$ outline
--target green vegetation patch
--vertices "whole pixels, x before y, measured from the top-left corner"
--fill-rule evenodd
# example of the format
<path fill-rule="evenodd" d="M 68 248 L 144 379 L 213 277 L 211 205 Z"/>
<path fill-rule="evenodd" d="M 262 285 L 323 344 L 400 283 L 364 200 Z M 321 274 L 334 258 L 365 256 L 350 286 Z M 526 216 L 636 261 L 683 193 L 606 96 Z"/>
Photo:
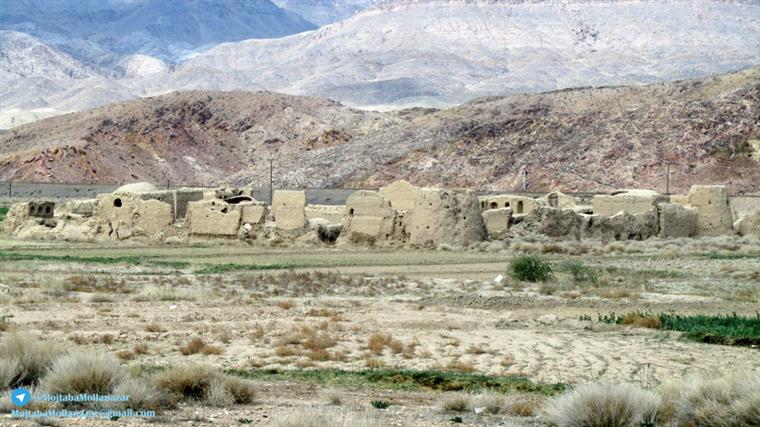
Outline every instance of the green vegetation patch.
<path fill-rule="evenodd" d="M 283 263 L 271 263 L 269 264 L 219 264 L 209 265 L 195 271 L 194 274 L 220 274 L 232 271 L 251 271 L 274 270 L 284 270 L 298 267 L 300 265 Z"/>
<path fill-rule="evenodd" d="M 510 262 L 509 269 L 509 274 L 514 278 L 521 281 L 534 282 L 545 282 L 552 278 L 552 268 L 550 264 L 539 257 L 530 255 L 523 255 L 515 258 Z"/>
<path fill-rule="evenodd" d="M 688 340 L 704 343 L 743 346 L 755 346 L 760 345 L 760 311 L 753 317 L 740 316 L 735 313 L 728 315 L 680 315 L 668 313 L 653 314 L 647 313 L 630 313 L 626 315 L 618 315 L 614 314 L 599 316 L 599 322 L 614 324 L 630 324 L 629 319 L 650 319 L 655 318 L 659 320 L 658 329 L 671 330 L 683 332 L 683 337 Z"/>
<path fill-rule="evenodd" d="M 2 222 L 5 218 L 9 209 L 10 208 L 0 208 L 0 222 Z"/>
<path fill-rule="evenodd" d="M 443 371 L 425 371 L 390 369 L 351 371 L 336 369 L 291 370 L 287 369 L 253 369 L 251 370 L 233 370 L 228 373 L 250 379 L 265 380 L 284 380 L 308 382 L 333 386 L 370 386 L 379 388 L 423 391 L 428 390 L 453 391 L 468 391 L 493 390 L 504 393 L 514 392 L 553 395 L 560 393 L 566 389 L 565 384 L 535 383 L 524 377 L 515 375 L 509 376 L 495 376 Z"/>
<path fill-rule="evenodd" d="M 176 261 L 161 261 L 139 256 L 116 256 L 112 257 L 94 256 L 47 255 L 38 254 L 20 253 L 9 251 L 0 251 L 0 261 L 43 261 L 66 262 L 103 264 L 113 265 L 114 264 L 127 264 L 140 265 L 144 264 L 177 268 L 181 268 L 188 267 L 190 264 L 186 262 Z"/>
<path fill-rule="evenodd" d="M 745 259 L 760 258 L 760 253 L 741 254 L 737 253 L 730 252 L 724 253 L 715 252 L 711 252 L 704 255 L 707 259 L 720 260 Z"/>

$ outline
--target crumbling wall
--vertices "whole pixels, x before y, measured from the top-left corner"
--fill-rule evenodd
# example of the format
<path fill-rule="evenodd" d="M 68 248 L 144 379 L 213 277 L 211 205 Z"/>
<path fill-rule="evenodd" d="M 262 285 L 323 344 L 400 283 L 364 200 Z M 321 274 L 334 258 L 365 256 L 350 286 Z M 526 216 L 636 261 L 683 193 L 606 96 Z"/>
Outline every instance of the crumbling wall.
<path fill-rule="evenodd" d="M 479 197 L 479 201 L 481 210 L 504 208 L 511 208 L 514 215 L 530 214 L 536 207 L 541 205 L 541 202 L 535 199 L 529 197 L 509 195 L 490 195 Z"/>
<path fill-rule="evenodd" d="M 490 239 L 495 240 L 503 238 L 508 232 L 512 215 L 512 208 L 500 208 L 498 209 L 490 209 L 483 211 L 482 215 L 487 235 Z"/>
<path fill-rule="evenodd" d="M 610 217 L 622 211 L 631 214 L 637 214 L 655 211 L 658 202 L 668 200 L 654 191 L 644 190 L 622 190 L 606 195 L 597 195 L 592 198 L 593 213 L 596 214 Z"/>
<path fill-rule="evenodd" d="M 659 231 L 658 236 L 662 238 L 668 238 L 691 237 L 695 235 L 697 231 L 697 211 L 693 208 L 673 203 L 662 203 L 658 205 L 659 227 Z"/>
<path fill-rule="evenodd" d="M 174 219 L 171 205 L 155 199 L 142 200 L 139 195 L 128 193 L 118 194 L 117 193 L 98 195 L 97 209 L 95 215 L 100 219 L 105 222 L 107 235 L 114 240 L 122 240 L 134 237 L 146 237 L 161 240 L 170 235 L 176 234 L 172 226 Z"/>
<path fill-rule="evenodd" d="M 696 209 L 697 213 L 697 235 L 702 236 L 711 236 L 727 234 L 732 234 L 733 230 L 733 224 L 731 212 L 728 202 L 727 192 L 725 186 L 709 186 L 695 185 L 690 188 L 689 195 L 689 205 Z"/>
<path fill-rule="evenodd" d="M 729 198 L 729 205 L 732 215 L 733 223 L 745 217 L 760 211 L 760 196 L 735 196 Z"/>
<path fill-rule="evenodd" d="M 427 188 L 422 188 L 419 192 L 411 217 L 409 235 L 411 244 L 422 246 L 436 245 L 441 243 L 462 246 L 466 246 L 474 242 L 482 241 L 486 235 L 485 227 L 481 213 L 481 204 L 474 192 L 470 190 L 447 190 Z"/>
<path fill-rule="evenodd" d="M 325 219 L 332 223 L 341 223 L 346 214 L 346 205 L 307 205 L 305 208 L 305 214 L 307 219 L 310 220 L 320 218 Z"/>
<path fill-rule="evenodd" d="M 738 234 L 742 236 L 749 236 L 754 237 L 760 239 L 760 211 L 756 211 L 756 212 L 750 215 L 745 216 L 737 221 L 735 224 L 735 229 Z"/>
<path fill-rule="evenodd" d="M 239 206 L 229 204 L 221 200 L 203 200 L 188 203 L 187 218 L 186 224 L 190 235 L 195 236 L 210 236 L 229 237 L 237 235 L 241 224 L 242 212 Z"/>
<path fill-rule="evenodd" d="M 350 195 L 346 203 L 346 214 L 343 220 L 343 235 L 347 241 L 355 243 L 382 244 L 406 243 L 405 229 L 396 229 L 397 221 L 397 214 L 389 202 L 376 191 L 360 190 Z"/>
<path fill-rule="evenodd" d="M 387 186 L 381 188 L 379 193 L 384 199 L 388 201 L 393 209 L 398 211 L 401 210 L 409 212 L 413 210 L 419 190 L 419 189 L 404 180 L 400 180 L 392 183 Z"/>
<path fill-rule="evenodd" d="M 306 196 L 304 191 L 280 190 L 274 192 L 272 206 L 273 214 L 277 230 L 283 232 L 295 234 L 305 231 L 307 224 L 307 220 L 305 214 Z"/>

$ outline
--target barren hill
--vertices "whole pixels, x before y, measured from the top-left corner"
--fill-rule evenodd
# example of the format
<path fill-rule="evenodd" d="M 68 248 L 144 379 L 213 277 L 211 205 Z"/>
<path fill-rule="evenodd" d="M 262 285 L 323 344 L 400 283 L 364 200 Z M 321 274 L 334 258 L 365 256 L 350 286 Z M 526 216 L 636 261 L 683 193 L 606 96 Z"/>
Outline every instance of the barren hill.
<path fill-rule="evenodd" d="M 671 162 L 671 191 L 683 191 L 692 183 L 727 183 L 733 192 L 757 192 L 760 181 L 760 72 L 760 67 L 718 77 L 646 86 L 567 90 L 533 95 L 484 98 L 446 110 L 416 109 L 384 113 L 355 110 L 326 99 L 283 95 L 267 92 L 184 92 L 133 101 L 47 119 L 0 133 L 0 180 L 118 183 L 139 180 L 192 184 L 265 184 L 268 180 L 269 158 L 275 157 L 275 177 L 279 186 L 314 187 L 345 186 L 377 186 L 402 177 L 421 185 L 463 186 L 497 190 L 518 190 L 527 168 L 529 189 L 598 190 L 637 186 L 664 191 L 666 163 Z"/>

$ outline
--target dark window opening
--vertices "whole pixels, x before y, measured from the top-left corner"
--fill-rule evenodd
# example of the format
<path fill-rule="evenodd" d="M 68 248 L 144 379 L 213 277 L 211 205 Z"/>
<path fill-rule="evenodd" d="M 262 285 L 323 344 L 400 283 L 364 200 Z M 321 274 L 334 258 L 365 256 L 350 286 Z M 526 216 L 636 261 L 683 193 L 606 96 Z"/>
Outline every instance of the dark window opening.
<path fill-rule="evenodd" d="M 492 209 L 496 209 L 498 206 L 496 202 L 491 202 L 490 204 L 490 208 Z"/>
<path fill-rule="evenodd" d="M 524 206 L 522 201 L 519 201 L 517 205 L 517 213 L 523 213 Z"/>
<path fill-rule="evenodd" d="M 115 198 L 113 202 L 113 206 L 118 208 L 122 207 L 122 200 L 119 198 Z"/>

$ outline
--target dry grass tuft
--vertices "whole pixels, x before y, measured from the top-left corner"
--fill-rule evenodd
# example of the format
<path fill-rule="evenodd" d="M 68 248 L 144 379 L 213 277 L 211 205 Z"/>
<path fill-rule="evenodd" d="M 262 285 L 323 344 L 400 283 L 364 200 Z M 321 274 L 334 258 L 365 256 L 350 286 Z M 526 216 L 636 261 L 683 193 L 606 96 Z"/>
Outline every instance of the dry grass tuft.
<path fill-rule="evenodd" d="M 751 426 L 760 424 L 760 374 L 747 372 L 742 372 L 719 378 L 698 378 L 680 383 L 670 383 L 659 389 L 664 401 L 663 408 L 658 418 L 661 423 L 682 426 L 704 427 L 709 426 L 723 427 L 736 426 Z"/>
<path fill-rule="evenodd" d="M 303 410 L 290 413 L 276 420 L 274 424 L 275 427 L 322 427 L 326 426 L 337 427 L 384 427 L 390 424 L 378 418 L 372 413 L 367 410 L 353 411 L 344 411 L 340 413 L 333 413 L 325 414 L 324 411 L 310 410 Z"/>
<path fill-rule="evenodd" d="M 134 352 L 127 350 L 122 350 L 115 353 L 120 360 L 126 361 L 135 359 L 137 356 Z"/>
<path fill-rule="evenodd" d="M 663 326 L 658 316 L 643 316 L 639 314 L 635 313 L 627 313 L 623 318 L 623 324 L 638 327 L 654 329 L 659 329 Z"/>
<path fill-rule="evenodd" d="M 49 372 L 44 378 L 44 386 L 51 394 L 77 394 L 84 393 L 111 394 L 115 387 L 127 378 L 128 374 L 115 358 L 109 354 L 98 352 L 83 352 L 64 355 L 55 360 Z"/>
<path fill-rule="evenodd" d="M 187 365 L 175 367 L 155 377 L 155 383 L 161 389 L 181 398 L 197 399 L 201 399 L 205 398 L 213 382 L 218 379 L 219 373 L 213 368 L 207 365 Z"/>
<path fill-rule="evenodd" d="M 441 411 L 447 413 L 458 412 L 465 412 L 469 411 L 472 407 L 472 398 L 469 394 L 461 393 L 453 393 L 444 395 L 443 401 L 441 403 Z"/>
<path fill-rule="evenodd" d="M 219 347 L 212 345 L 207 344 L 200 338 L 194 338 L 188 342 L 184 347 L 180 347 L 180 352 L 185 356 L 201 353 L 208 355 L 218 355 L 223 353 L 223 350 Z"/>
<path fill-rule="evenodd" d="M 644 424 L 651 425 L 654 421 L 660 405 L 660 399 L 657 395 L 633 385 L 621 384 L 592 383 L 580 386 L 552 400 L 545 410 L 545 416 L 550 424 L 565 427 L 607 427 L 611 426 L 628 427 L 638 427 Z"/>
<path fill-rule="evenodd" d="M 57 344 L 39 341 L 35 338 L 16 334 L 6 334 L 0 340 L 0 389 L 37 384 L 49 369 L 55 359 L 65 353 Z"/>
<path fill-rule="evenodd" d="M 390 334 L 386 334 L 374 333 L 368 340 L 367 347 L 369 351 L 375 354 L 380 354 L 387 347 L 397 354 L 404 352 L 405 350 L 404 346 L 402 342 L 393 338 Z"/>
<path fill-rule="evenodd" d="M 187 365 L 175 367 L 156 376 L 154 380 L 159 389 L 172 394 L 177 398 L 195 400 L 205 400 L 210 404 L 216 406 L 229 406 L 233 404 L 247 404 L 253 402 L 255 395 L 255 387 L 252 382 L 235 377 L 223 374 L 211 366 L 205 365 Z"/>
<path fill-rule="evenodd" d="M 167 330 L 160 325 L 155 323 L 151 323 L 144 326 L 144 330 L 147 332 L 157 333 L 162 332 L 167 332 L 165 331 Z"/>
<path fill-rule="evenodd" d="M 484 408 L 485 412 L 492 414 L 497 414 L 501 412 L 506 402 L 506 398 L 503 394 L 492 391 L 486 391 L 481 393 L 475 397 L 475 406 L 477 407 Z"/>

